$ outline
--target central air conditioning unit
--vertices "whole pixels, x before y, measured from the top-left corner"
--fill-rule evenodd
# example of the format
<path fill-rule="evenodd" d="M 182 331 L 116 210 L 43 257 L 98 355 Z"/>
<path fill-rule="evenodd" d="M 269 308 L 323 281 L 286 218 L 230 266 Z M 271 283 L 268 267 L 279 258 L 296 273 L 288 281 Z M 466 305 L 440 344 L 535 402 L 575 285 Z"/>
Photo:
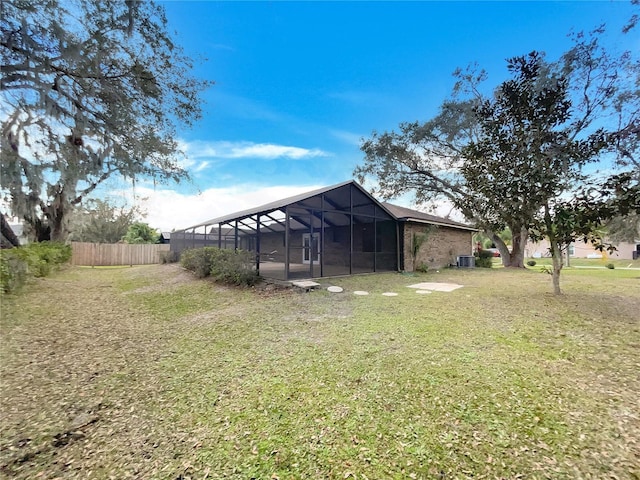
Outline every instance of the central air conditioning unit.
<path fill-rule="evenodd" d="M 458 256 L 457 259 L 457 266 L 460 268 L 475 268 L 475 257 L 473 256 Z"/>

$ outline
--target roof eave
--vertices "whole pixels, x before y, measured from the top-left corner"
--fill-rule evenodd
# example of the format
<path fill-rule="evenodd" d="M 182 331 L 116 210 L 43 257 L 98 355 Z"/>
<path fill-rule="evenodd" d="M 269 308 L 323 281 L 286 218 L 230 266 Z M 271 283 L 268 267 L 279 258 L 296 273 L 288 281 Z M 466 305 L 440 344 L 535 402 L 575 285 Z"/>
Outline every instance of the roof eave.
<path fill-rule="evenodd" d="M 428 224 L 446 227 L 465 230 L 474 231 L 480 231 L 479 229 L 471 226 L 457 224 L 453 224 L 444 222 L 440 222 L 432 220 L 428 220 L 416 218 L 408 217 L 397 218 L 398 221 L 419 223 Z"/>

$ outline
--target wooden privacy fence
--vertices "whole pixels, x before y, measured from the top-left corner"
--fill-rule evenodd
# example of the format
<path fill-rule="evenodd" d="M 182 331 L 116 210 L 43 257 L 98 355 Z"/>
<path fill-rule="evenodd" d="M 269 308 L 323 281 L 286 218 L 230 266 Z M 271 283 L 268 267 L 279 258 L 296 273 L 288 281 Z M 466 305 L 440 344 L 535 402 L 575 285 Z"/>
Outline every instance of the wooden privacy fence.
<path fill-rule="evenodd" d="M 76 242 L 72 242 L 72 265 L 95 266 L 141 265 L 146 264 L 155 264 L 160 262 L 160 253 L 170 249 L 170 244 L 105 244 Z"/>

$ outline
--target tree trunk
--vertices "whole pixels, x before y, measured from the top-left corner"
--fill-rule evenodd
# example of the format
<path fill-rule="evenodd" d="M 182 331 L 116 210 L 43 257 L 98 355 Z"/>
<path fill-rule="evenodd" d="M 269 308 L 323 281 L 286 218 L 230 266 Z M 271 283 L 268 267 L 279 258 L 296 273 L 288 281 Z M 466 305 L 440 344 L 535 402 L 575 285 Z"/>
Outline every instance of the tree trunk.
<path fill-rule="evenodd" d="M 58 242 L 65 242 L 68 236 L 67 219 L 67 215 L 60 211 L 56 210 L 50 218 L 50 240 Z"/>
<path fill-rule="evenodd" d="M 29 223 L 31 227 L 33 235 L 32 238 L 35 238 L 35 241 L 38 242 L 49 241 L 51 238 L 51 229 L 49 225 L 38 218 L 35 221 L 24 218 L 25 222 Z"/>
<path fill-rule="evenodd" d="M 547 235 L 549 241 L 552 257 L 552 279 L 554 294 L 557 295 L 561 295 L 560 282 L 560 276 L 563 265 L 563 260 L 561 244 L 558 240 L 555 233 L 556 232 L 548 203 L 544 207 L 544 218 Z"/>
<path fill-rule="evenodd" d="M 505 242 L 494 232 L 487 232 L 487 233 L 500 252 L 502 262 L 504 267 L 515 268 L 524 268 L 524 250 L 527 239 L 527 233 L 524 229 L 518 234 L 514 234 L 512 237 L 512 248 L 510 252 Z"/>
<path fill-rule="evenodd" d="M 24 221 L 31 226 L 36 242 L 53 241 L 62 242 L 66 241 L 69 233 L 68 228 L 68 223 L 69 211 L 55 205 L 51 205 L 46 207 L 43 218 L 30 219 L 25 217 Z"/>
<path fill-rule="evenodd" d="M 553 289 L 555 295 L 559 295 L 562 293 L 560 287 L 560 276 L 563 265 L 562 251 L 561 247 L 558 242 L 550 238 L 551 249 L 552 253 L 552 261 L 553 265 L 552 274 Z"/>

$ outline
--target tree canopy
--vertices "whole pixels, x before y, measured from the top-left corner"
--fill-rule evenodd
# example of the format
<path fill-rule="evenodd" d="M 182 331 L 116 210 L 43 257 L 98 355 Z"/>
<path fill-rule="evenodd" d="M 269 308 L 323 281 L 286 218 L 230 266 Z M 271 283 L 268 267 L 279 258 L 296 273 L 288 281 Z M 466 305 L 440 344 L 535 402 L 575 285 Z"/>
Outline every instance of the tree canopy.
<path fill-rule="evenodd" d="M 67 238 L 69 213 L 100 185 L 115 174 L 134 181 L 143 176 L 156 181 L 177 181 L 189 177 L 180 164 L 181 155 L 176 138 L 177 125 L 188 126 L 201 115 L 200 93 L 210 82 L 196 80 L 191 75 L 192 62 L 174 42 L 168 33 L 163 9 L 151 1 L 111 0 L 4 0 L 1 7 L 0 29 L 2 106 L 1 157 L 2 177 L 0 185 L 14 215 L 21 217 L 35 238 L 61 240 Z"/>
<path fill-rule="evenodd" d="M 618 173 L 636 169 L 639 118 L 638 61 L 629 51 L 615 56 L 599 45 L 600 30 L 591 35 L 575 35 L 573 47 L 558 60 L 550 63 L 540 51 L 507 60 L 510 78 L 493 89 L 490 95 L 483 93 L 483 84 L 489 75 L 476 67 L 456 71 L 457 82 L 452 97 L 443 103 L 438 114 L 427 122 L 402 123 L 398 132 L 373 133 L 362 145 L 365 161 L 354 171 L 362 182 L 374 177 L 378 184 L 378 193 L 386 199 L 411 191 L 419 202 L 435 202 L 446 200 L 487 233 L 500 250 L 505 266 L 523 267 L 524 247 L 529 236 L 536 238 L 541 234 L 547 238 L 555 232 L 560 243 L 583 236 L 615 211 L 615 206 L 630 208 L 632 195 L 624 202 L 616 201 L 616 189 L 601 189 L 598 199 L 586 192 L 606 180 L 612 185 L 623 178 L 601 174 L 599 167 Z M 585 215 L 577 212 L 586 205 L 580 200 L 588 197 L 599 207 Z M 497 233 L 509 227 L 513 237 L 510 251 Z M 636 174 L 628 176 L 626 186 L 631 192 L 638 188 Z M 573 220 L 584 222 L 562 222 L 571 208 Z"/>
<path fill-rule="evenodd" d="M 130 225 L 125 235 L 122 239 L 125 243 L 134 244 L 157 243 L 160 236 L 158 232 L 145 223 L 141 222 L 136 222 Z"/>
<path fill-rule="evenodd" d="M 115 205 L 111 200 L 90 199 L 73 212 L 69 227 L 70 231 L 69 239 L 73 241 L 99 243 L 117 243 L 126 235 L 129 228 L 138 219 L 145 216 L 136 206 L 130 208 Z"/>

